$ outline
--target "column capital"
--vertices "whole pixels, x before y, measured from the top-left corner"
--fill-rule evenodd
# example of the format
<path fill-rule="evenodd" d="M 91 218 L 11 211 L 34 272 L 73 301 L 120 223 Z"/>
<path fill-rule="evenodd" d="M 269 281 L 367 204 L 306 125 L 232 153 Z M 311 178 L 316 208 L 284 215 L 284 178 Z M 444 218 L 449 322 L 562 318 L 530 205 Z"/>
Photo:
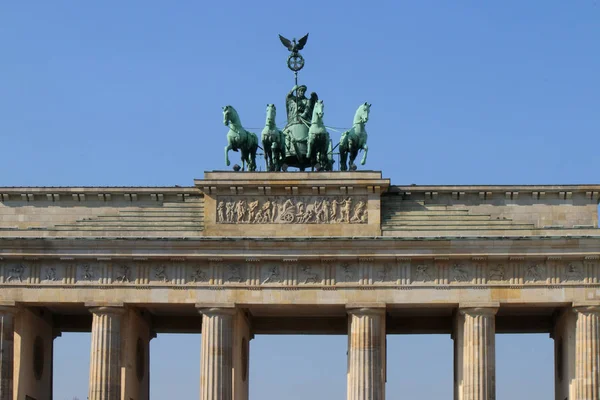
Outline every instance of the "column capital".
<path fill-rule="evenodd" d="M 126 309 L 124 307 L 110 306 L 101 306 L 97 307 L 92 307 L 87 310 L 93 314 L 101 315 L 110 314 L 123 315 L 126 313 Z"/>
<path fill-rule="evenodd" d="M 467 315 L 474 316 L 481 315 L 492 316 L 496 314 L 499 308 L 499 303 L 482 303 L 480 304 L 460 304 L 458 310 L 461 315 Z"/>
<path fill-rule="evenodd" d="M 216 315 L 235 315 L 238 310 L 235 305 L 236 304 L 230 303 L 224 303 L 220 304 L 196 304 L 196 308 L 199 313 L 203 315 L 211 316 Z"/>
<path fill-rule="evenodd" d="M 574 304 L 572 309 L 575 313 L 596 314 L 600 314 L 600 305 L 598 304 Z"/>
<path fill-rule="evenodd" d="M 386 303 L 350 303 L 346 305 L 346 312 L 350 315 L 384 315 L 386 311 Z"/>

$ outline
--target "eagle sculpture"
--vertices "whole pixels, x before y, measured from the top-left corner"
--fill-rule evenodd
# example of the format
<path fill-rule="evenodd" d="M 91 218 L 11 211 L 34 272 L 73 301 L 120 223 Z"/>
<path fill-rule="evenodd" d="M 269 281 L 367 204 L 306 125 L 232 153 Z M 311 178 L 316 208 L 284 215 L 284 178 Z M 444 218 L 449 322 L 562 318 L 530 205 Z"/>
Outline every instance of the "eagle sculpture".
<path fill-rule="evenodd" d="M 293 54 L 297 54 L 299 50 L 302 50 L 306 44 L 308 37 L 308 33 L 303 37 L 302 37 L 297 43 L 295 38 L 291 41 L 281 35 L 279 35 L 279 37 L 283 45 Z"/>

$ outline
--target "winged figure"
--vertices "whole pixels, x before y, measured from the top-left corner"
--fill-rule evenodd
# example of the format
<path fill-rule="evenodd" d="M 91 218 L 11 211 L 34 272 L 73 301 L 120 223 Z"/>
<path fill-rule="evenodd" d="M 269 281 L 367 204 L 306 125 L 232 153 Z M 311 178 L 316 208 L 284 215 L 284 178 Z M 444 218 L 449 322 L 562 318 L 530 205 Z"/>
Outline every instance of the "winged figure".
<path fill-rule="evenodd" d="M 299 50 L 302 50 L 306 44 L 306 43 L 308 39 L 308 33 L 304 36 L 303 36 L 297 43 L 295 38 L 291 41 L 281 35 L 279 35 L 279 37 L 283 45 L 293 54 L 297 54 Z"/>

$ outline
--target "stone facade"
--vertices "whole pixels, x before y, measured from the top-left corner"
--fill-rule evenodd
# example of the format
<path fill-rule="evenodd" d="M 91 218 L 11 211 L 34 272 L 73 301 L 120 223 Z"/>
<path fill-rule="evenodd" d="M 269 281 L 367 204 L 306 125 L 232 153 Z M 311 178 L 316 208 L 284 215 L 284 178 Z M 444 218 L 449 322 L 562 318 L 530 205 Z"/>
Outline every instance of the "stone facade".
<path fill-rule="evenodd" d="M 348 335 L 348 399 L 385 399 L 385 335 L 400 333 L 447 333 L 455 339 L 455 399 L 495 399 L 495 334 L 507 332 L 549 332 L 555 340 L 556 399 L 598 399 L 599 366 L 600 234 L 598 227 L 598 186 L 393 186 L 377 172 L 293 173 L 247 173 L 209 172 L 191 188 L 0 188 L 0 399 L 51 399 L 52 340 L 63 331 L 92 331 L 90 399 L 147 399 L 149 395 L 149 341 L 158 332 L 203 332 L 200 385 L 203 400 L 247 400 L 250 345 L 253 334 L 316 333 Z"/>

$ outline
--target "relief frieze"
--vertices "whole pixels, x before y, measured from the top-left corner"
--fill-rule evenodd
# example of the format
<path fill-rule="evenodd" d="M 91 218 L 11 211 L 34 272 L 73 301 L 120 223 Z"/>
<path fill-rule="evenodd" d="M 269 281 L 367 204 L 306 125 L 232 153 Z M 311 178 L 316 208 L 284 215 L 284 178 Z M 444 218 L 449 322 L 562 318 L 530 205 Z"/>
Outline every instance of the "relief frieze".
<path fill-rule="evenodd" d="M 102 285 L 145 286 L 160 285 L 179 286 L 185 285 L 235 287 L 245 286 L 252 287 L 294 286 L 305 287 L 355 287 L 369 285 L 376 287 L 391 286 L 426 286 L 455 284 L 463 286 L 509 285 L 539 286 L 545 284 L 579 285 L 584 284 L 596 285 L 600 277 L 600 265 L 592 265 L 576 260 L 548 264 L 535 260 L 524 260 L 519 263 L 509 263 L 505 261 L 491 261 L 485 264 L 466 261 L 452 261 L 445 265 L 437 265 L 433 260 L 404 260 L 400 263 L 381 260 L 357 261 L 328 259 L 291 263 L 267 260 L 258 264 L 241 261 L 220 262 L 216 264 L 210 261 L 185 263 L 177 262 L 100 262 L 94 261 L 53 263 L 49 264 L 38 261 L 11 262 L 0 265 L 1 282 L 5 285 L 62 285 L 67 286 L 81 284 Z"/>
<path fill-rule="evenodd" d="M 363 224 L 368 223 L 367 200 L 366 196 L 323 196 L 319 197 L 305 196 L 288 197 L 284 196 L 277 196 L 261 198 L 245 197 L 226 197 L 220 196 L 217 201 L 216 210 L 216 223 L 227 224 Z"/>
<path fill-rule="evenodd" d="M 203 268 L 199 267 L 195 267 L 190 277 L 190 282 L 193 283 L 201 283 L 208 282 L 208 278 L 207 273 Z"/>
<path fill-rule="evenodd" d="M 48 281 L 55 282 L 53 281 L 58 281 L 57 270 L 57 268 L 53 266 L 49 266 L 44 268 L 44 273 L 43 280 Z"/>
<path fill-rule="evenodd" d="M 470 275 L 470 271 L 466 267 L 461 264 L 454 264 L 451 269 L 452 275 L 452 281 L 455 282 L 467 282 L 471 280 Z"/>
<path fill-rule="evenodd" d="M 308 283 L 316 284 L 320 283 L 319 274 L 312 266 L 308 265 L 303 265 L 301 268 L 301 275 L 303 279 L 300 281 L 304 284 L 310 284 Z"/>
<path fill-rule="evenodd" d="M 583 278 L 583 268 L 581 264 L 579 263 L 569 263 L 565 268 L 565 280 L 568 281 L 581 281 Z"/>
<path fill-rule="evenodd" d="M 546 280 L 546 275 L 545 266 L 541 264 L 530 264 L 526 266 L 525 280 L 531 282 L 538 282 Z"/>
<path fill-rule="evenodd" d="M 282 279 L 281 278 L 281 273 L 280 266 L 276 265 L 272 265 L 270 266 L 269 266 L 266 273 L 266 277 L 262 280 L 262 284 L 275 283 L 281 283 Z"/>
<path fill-rule="evenodd" d="M 377 273 L 376 282 L 382 283 L 391 282 L 395 281 L 396 280 L 393 273 L 394 269 L 392 265 L 386 263 L 382 265 L 378 268 Z"/>
<path fill-rule="evenodd" d="M 506 279 L 506 269 L 505 265 L 501 264 L 496 264 L 496 265 L 489 268 L 488 273 L 488 280 L 491 281 L 505 281 Z"/>
<path fill-rule="evenodd" d="M 15 282 L 22 283 L 24 279 L 24 276 L 26 267 L 22 264 L 18 264 L 18 265 L 11 267 L 8 271 L 7 277 L 6 278 L 6 282 Z"/>
<path fill-rule="evenodd" d="M 122 283 L 130 283 L 131 281 L 131 268 L 127 265 L 122 265 L 118 267 L 118 271 L 115 278 L 115 282 Z"/>

